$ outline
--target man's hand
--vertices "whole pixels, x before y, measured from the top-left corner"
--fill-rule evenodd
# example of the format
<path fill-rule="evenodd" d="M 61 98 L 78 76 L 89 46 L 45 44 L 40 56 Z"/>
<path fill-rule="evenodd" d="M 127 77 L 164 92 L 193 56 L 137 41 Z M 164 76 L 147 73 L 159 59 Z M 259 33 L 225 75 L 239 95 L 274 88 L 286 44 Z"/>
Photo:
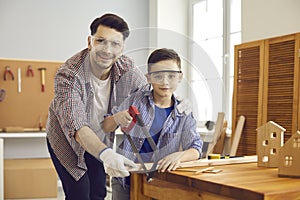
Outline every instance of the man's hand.
<path fill-rule="evenodd" d="M 178 168 L 181 161 L 182 155 L 183 157 L 184 152 L 180 151 L 182 152 L 176 152 L 169 155 L 165 157 L 158 162 L 159 168 L 158 166 L 158 171 L 161 172 L 169 171 L 174 170 Z"/>
<path fill-rule="evenodd" d="M 117 125 L 120 125 L 122 127 L 128 127 L 130 124 L 132 120 L 132 118 L 128 112 L 127 110 L 123 110 L 125 111 L 121 111 L 113 115 L 113 117 Z"/>
<path fill-rule="evenodd" d="M 129 172 L 128 171 L 125 167 L 125 165 L 129 166 L 134 168 L 137 167 L 134 162 L 130 160 L 119 154 L 115 153 L 112 149 L 108 148 L 101 152 L 99 156 L 100 159 L 103 163 L 105 171 L 109 176 L 114 177 L 124 177 L 129 176 Z"/>

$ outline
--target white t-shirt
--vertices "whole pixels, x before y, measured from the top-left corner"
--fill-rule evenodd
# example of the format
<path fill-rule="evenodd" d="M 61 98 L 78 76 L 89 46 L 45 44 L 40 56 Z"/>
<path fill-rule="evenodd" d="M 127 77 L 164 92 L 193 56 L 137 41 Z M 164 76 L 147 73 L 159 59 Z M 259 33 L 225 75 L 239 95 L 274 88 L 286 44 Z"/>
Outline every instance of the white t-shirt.
<path fill-rule="evenodd" d="M 101 80 L 92 74 L 91 77 L 91 81 L 94 88 L 95 93 L 94 96 L 94 107 L 91 107 L 91 127 L 102 141 L 103 141 L 105 135 L 102 130 L 100 123 L 104 120 L 104 115 L 108 113 L 107 112 L 109 101 L 110 95 L 111 81 L 110 76 L 105 80 Z"/>

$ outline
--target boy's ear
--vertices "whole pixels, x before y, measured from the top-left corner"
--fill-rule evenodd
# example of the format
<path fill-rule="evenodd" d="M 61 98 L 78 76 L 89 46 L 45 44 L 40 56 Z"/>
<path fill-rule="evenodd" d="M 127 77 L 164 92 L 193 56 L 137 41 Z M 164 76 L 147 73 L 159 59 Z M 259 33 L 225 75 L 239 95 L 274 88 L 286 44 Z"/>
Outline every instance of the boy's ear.
<path fill-rule="evenodd" d="M 183 73 L 181 72 L 179 76 L 179 82 L 181 82 L 183 78 Z"/>
<path fill-rule="evenodd" d="M 147 82 L 151 84 L 150 78 L 149 74 L 145 74 L 146 78 L 147 78 Z"/>

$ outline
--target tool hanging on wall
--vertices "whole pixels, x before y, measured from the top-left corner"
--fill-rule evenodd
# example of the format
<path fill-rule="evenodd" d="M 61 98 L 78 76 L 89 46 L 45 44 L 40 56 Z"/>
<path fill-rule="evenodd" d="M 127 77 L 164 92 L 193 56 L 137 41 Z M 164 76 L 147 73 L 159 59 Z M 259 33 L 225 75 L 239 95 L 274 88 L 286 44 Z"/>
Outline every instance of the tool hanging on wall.
<path fill-rule="evenodd" d="M 30 77 L 34 77 L 34 73 L 32 68 L 30 64 L 27 68 L 26 76 L 28 77 L 32 76 Z"/>
<path fill-rule="evenodd" d="M 39 130 L 42 131 L 43 127 L 42 121 L 42 117 L 40 115 L 39 120 L 39 122 L 38 127 L 39 125 Z"/>
<path fill-rule="evenodd" d="M 40 68 L 38 69 L 41 73 L 41 91 L 44 92 L 45 92 L 45 74 L 46 68 Z"/>
<path fill-rule="evenodd" d="M 14 79 L 14 75 L 11 70 L 9 66 L 7 66 L 5 67 L 4 78 L 3 76 L 5 82 L 7 79 L 7 75 L 8 73 L 13 81 Z"/>
<path fill-rule="evenodd" d="M 0 102 L 1 102 L 5 99 L 6 91 L 4 89 L 0 89 Z"/>
<path fill-rule="evenodd" d="M 22 91 L 21 86 L 21 69 L 22 68 L 18 67 L 18 93 L 21 93 L 21 89 Z"/>

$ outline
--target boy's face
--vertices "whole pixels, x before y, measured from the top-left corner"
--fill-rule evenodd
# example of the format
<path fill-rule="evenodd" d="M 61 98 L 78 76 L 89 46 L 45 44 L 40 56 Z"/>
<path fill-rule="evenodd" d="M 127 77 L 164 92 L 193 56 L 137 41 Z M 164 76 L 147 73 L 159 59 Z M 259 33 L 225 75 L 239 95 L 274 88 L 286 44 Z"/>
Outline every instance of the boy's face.
<path fill-rule="evenodd" d="M 154 94 L 157 97 L 162 97 L 160 98 L 167 97 L 171 97 L 172 94 L 176 89 L 178 85 L 182 78 L 182 73 L 179 68 L 175 61 L 171 60 L 164 60 L 162 61 L 161 61 L 151 65 L 150 71 L 147 75 L 147 79 L 149 83 L 151 83 L 153 88 Z"/>

